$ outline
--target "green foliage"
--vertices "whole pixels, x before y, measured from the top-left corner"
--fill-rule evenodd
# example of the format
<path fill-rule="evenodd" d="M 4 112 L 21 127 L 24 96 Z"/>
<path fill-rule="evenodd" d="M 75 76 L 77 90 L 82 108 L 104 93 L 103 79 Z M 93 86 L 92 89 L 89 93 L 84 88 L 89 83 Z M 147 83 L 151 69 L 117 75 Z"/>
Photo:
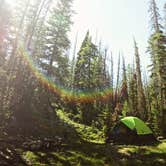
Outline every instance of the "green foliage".
<path fill-rule="evenodd" d="M 80 51 L 79 51 L 76 63 L 74 78 L 74 88 L 76 88 L 79 90 L 87 91 L 93 89 L 94 89 L 95 84 L 93 83 L 94 77 L 95 79 L 94 72 L 96 71 L 94 71 L 97 58 L 97 49 L 95 45 L 91 42 L 91 39 L 89 35 L 89 32 L 87 32 L 87 33 L 81 47 Z"/>
<path fill-rule="evenodd" d="M 58 109 L 57 114 L 60 118 L 61 119 L 68 124 L 74 127 L 76 130 L 81 136 L 81 138 L 89 142 L 103 143 L 104 141 L 103 131 L 101 131 L 98 129 L 97 128 L 85 125 L 75 122 L 68 117 L 67 113 L 62 111 L 63 110 L 59 110 Z"/>
<path fill-rule="evenodd" d="M 40 162 L 38 160 L 39 160 L 39 157 L 32 152 L 30 151 L 27 151 L 27 152 L 23 153 L 23 158 L 27 161 L 27 163 L 32 164 L 34 163 L 40 165 Z M 38 161 L 38 162 L 37 162 Z"/>
<path fill-rule="evenodd" d="M 152 96 L 153 100 L 152 101 L 152 105 L 156 110 L 160 111 L 158 119 L 159 118 L 161 122 L 160 124 L 159 122 L 160 128 L 162 128 L 162 131 L 165 135 L 166 131 L 164 125 L 165 127 L 165 122 L 166 114 L 164 110 L 165 110 L 166 106 L 166 74 L 165 76 L 166 70 L 166 66 L 165 68 L 166 60 L 166 53 L 165 38 L 166 38 L 163 32 L 161 31 L 159 32 L 157 32 L 151 35 L 151 37 L 149 41 L 149 50 L 151 54 L 151 58 L 152 64 L 151 68 L 152 90 Z"/>
<path fill-rule="evenodd" d="M 46 28 L 45 37 L 44 35 L 45 40 L 43 44 L 44 48 L 43 53 L 40 58 L 41 68 L 42 66 L 43 71 L 45 71 L 47 76 L 53 79 L 56 83 L 61 85 L 66 86 L 68 85 L 69 67 L 67 53 L 68 50 L 70 45 L 70 42 L 68 38 L 68 32 L 70 31 L 70 27 L 72 23 L 71 21 L 71 17 L 72 13 L 71 6 L 72 0 L 68 1 L 67 1 L 62 0 L 58 1 L 57 6 L 55 7 L 51 10 L 49 20 L 47 21 Z"/>
<path fill-rule="evenodd" d="M 138 95 L 137 92 L 137 80 L 135 72 L 135 69 L 129 68 L 129 79 L 128 83 L 129 91 L 129 96 L 130 110 L 132 114 L 136 114 L 138 110 L 137 95 Z"/>
<path fill-rule="evenodd" d="M 76 64 L 74 72 L 74 83 L 73 88 L 77 91 L 82 92 L 99 91 L 110 86 L 110 77 L 108 72 L 107 74 L 106 65 L 106 52 L 105 55 L 99 50 L 95 44 L 94 45 L 88 31 L 83 41 L 77 57 Z M 96 122 L 100 120 L 96 118 L 98 117 L 98 116 L 106 106 L 106 104 L 103 104 L 99 101 L 94 101 L 96 100 L 88 102 L 87 102 L 80 104 L 80 108 L 82 123 L 89 125 L 91 125 L 93 120 L 94 121 Z"/>
<path fill-rule="evenodd" d="M 122 116 L 125 117 L 127 113 L 131 112 L 130 111 L 129 105 L 127 101 L 125 101 L 123 105 L 122 112 Z"/>
<path fill-rule="evenodd" d="M 164 140 L 163 142 L 157 145 L 149 146 L 143 146 L 119 145 L 109 146 L 94 144 L 83 144 L 82 142 L 82 145 L 78 144 L 78 145 L 74 144 L 67 148 L 59 152 L 49 151 L 51 152 L 35 152 L 25 151 L 22 153 L 22 157 L 26 162 L 27 163 L 33 165 L 41 165 L 46 166 L 50 165 L 65 166 L 86 166 L 84 165 L 93 166 L 99 166 L 109 164 L 107 165 L 117 166 L 117 164 L 119 164 L 123 166 L 128 165 L 139 165 L 146 164 L 147 166 L 151 166 L 152 164 L 164 166 L 165 162 L 164 158 L 166 153 L 165 148 L 166 150 L 166 144 Z"/>
<path fill-rule="evenodd" d="M 134 43 L 135 47 L 135 51 L 136 67 L 136 71 L 137 87 L 137 92 L 138 96 L 137 94 L 138 111 L 137 116 L 138 116 L 144 120 L 148 119 L 147 118 L 147 114 L 146 103 L 144 91 L 143 86 L 142 77 L 141 70 L 140 61 L 140 57 L 137 44 L 135 40 Z"/>
<path fill-rule="evenodd" d="M 161 154 L 166 153 L 166 144 L 165 142 L 161 142 L 161 143 L 155 146 L 142 146 L 141 148 L 137 146 L 132 146 L 124 147 L 124 146 L 119 149 L 119 152 L 122 153 L 129 153 L 127 152 L 132 153 L 140 153 L 140 151 L 144 154 L 148 155 L 156 153 Z"/>
<path fill-rule="evenodd" d="M 128 114 L 138 115 L 142 108 L 146 108 L 147 104 L 144 100 L 148 101 L 148 122 L 157 135 L 162 134 L 158 131 L 161 130 L 164 136 L 166 129 L 166 70 L 165 66 L 166 62 L 166 37 L 161 28 L 157 6 L 154 0 L 151 1 L 151 5 L 152 27 L 154 31 L 149 40 L 149 51 L 151 58 L 151 80 L 147 82 L 146 89 L 147 87 L 146 99 L 144 97 L 144 86 L 141 79 L 141 67 L 137 45 L 135 44 L 136 70 L 134 66 L 129 68 L 129 73 L 126 74 L 125 62 L 123 57 L 123 72 L 121 76 L 120 58 L 119 57 L 117 78 L 114 76 L 113 67 L 113 59 L 111 56 L 111 67 L 107 66 L 109 62 L 106 48 L 103 52 L 101 44 L 98 46 L 92 42 L 92 38 L 88 31 L 78 53 L 77 59 L 72 61 L 72 78 L 70 78 L 69 63 L 69 59 L 68 55 L 70 47 L 70 41 L 68 36 L 72 22 L 72 0 L 59 0 L 55 6 L 53 0 L 28 0 L 24 1 L 20 0 L 15 4 L 14 11 L 11 15 L 5 1 L 1 0 L 0 3 L 0 128 L 2 135 L 13 134 L 15 135 L 20 134 L 24 137 L 31 135 L 38 137 L 51 137 L 58 135 L 64 139 L 65 145 L 60 152 L 56 151 L 38 152 L 26 151 L 21 155 L 29 165 L 78 165 L 87 166 L 94 165 L 98 166 L 105 165 L 132 165 L 136 163 L 143 164 L 142 158 L 146 158 L 147 165 L 155 162 L 165 165 L 164 159 L 166 146 L 165 142 L 152 146 L 132 146 L 104 145 L 105 138 L 110 134 L 112 126 L 117 122 L 119 115 L 125 116 Z M 97 91 L 101 98 L 95 97 L 91 100 L 82 101 L 75 99 L 71 101 L 67 101 L 58 93 L 53 93 L 49 85 L 43 84 L 42 80 L 39 80 L 33 72 L 31 66 L 25 58 L 24 51 L 20 46 L 21 42 L 27 51 L 39 70 L 59 85 L 66 87 L 72 86 L 73 94 L 79 92 L 90 92 Z M 108 96 L 104 93 L 105 88 L 109 88 L 109 92 Z M 1 158 L 4 158 L 3 152 L 0 152 Z M 6 138 L 5 146 L 10 139 Z M 114 87 L 115 79 L 118 84 Z M 5 147 L 8 154 L 11 152 Z M 0 143 L 3 142 L 0 137 Z M 52 102 L 55 103 L 53 107 Z"/>
<path fill-rule="evenodd" d="M 150 17 L 151 21 L 151 27 L 153 31 L 158 32 L 162 26 L 160 23 L 161 18 L 159 12 L 159 8 L 157 7 L 156 0 L 150 0 L 150 4 L 149 9 L 150 15 L 151 19 Z"/>
<path fill-rule="evenodd" d="M 28 164 L 37 165 L 48 166 L 48 163 L 52 165 L 61 166 L 71 166 L 69 165 L 81 166 L 85 165 L 92 166 L 92 165 L 97 166 L 103 165 L 103 161 L 100 159 L 98 159 L 94 156 L 90 156 L 81 152 L 72 150 L 68 150 L 65 152 L 50 152 L 49 156 L 48 154 L 48 157 L 46 153 L 39 152 L 35 153 L 36 152 L 30 152 L 28 151 L 23 153 L 23 157 Z M 49 162 L 43 160 L 45 159 L 46 157 Z M 41 159 L 42 158 L 44 159 Z"/>

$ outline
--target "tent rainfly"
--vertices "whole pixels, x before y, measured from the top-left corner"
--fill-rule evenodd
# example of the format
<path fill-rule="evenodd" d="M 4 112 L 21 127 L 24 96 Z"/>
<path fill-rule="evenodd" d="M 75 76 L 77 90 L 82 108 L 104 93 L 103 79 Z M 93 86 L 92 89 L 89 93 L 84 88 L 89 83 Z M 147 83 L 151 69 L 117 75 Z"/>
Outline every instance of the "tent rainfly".
<path fill-rule="evenodd" d="M 109 136 L 106 141 L 107 142 L 113 141 L 113 142 L 129 144 L 148 144 L 154 142 L 156 142 L 156 139 L 154 135 L 153 134 L 152 130 L 140 119 L 136 117 L 130 116 L 129 117 L 125 117 L 120 120 L 113 128 Z"/>

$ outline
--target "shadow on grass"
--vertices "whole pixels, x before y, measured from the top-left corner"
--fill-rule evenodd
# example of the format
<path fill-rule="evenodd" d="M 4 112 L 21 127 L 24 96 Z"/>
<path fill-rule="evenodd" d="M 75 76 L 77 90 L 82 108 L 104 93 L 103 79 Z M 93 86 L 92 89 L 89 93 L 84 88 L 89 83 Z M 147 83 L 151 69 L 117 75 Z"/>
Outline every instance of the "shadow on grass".
<path fill-rule="evenodd" d="M 4 148 L 1 147 L 0 150 L 0 165 L 3 166 L 18 166 L 19 163 L 19 166 L 28 166 L 26 162 L 22 159 L 21 155 L 16 151 L 14 147 L 8 146 Z"/>
<path fill-rule="evenodd" d="M 43 164 L 45 164 L 49 166 L 55 164 L 59 164 L 60 166 L 60 164 L 64 166 L 70 166 L 70 162 L 66 160 L 66 159 L 61 156 L 60 157 L 60 152 L 59 154 L 54 151 L 45 151 L 43 152 L 34 152 L 34 156 L 35 155 L 39 158 L 39 162 Z"/>
<path fill-rule="evenodd" d="M 99 144 L 98 144 L 82 141 L 84 142 L 69 144 L 64 147 L 60 149 L 44 150 L 31 152 L 33 151 L 25 151 L 24 153 L 24 157 L 23 157 L 26 161 L 27 165 L 31 165 L 54 166 L 131 166 L 142 166 L 143 164 L 147 166 L 165 166 L 166 164 L 166 160 L 165 162 L 166 155 L 165 151 L 161 152 L 157 145 L 155 146 L 144 146 L 122 145 Z"/>

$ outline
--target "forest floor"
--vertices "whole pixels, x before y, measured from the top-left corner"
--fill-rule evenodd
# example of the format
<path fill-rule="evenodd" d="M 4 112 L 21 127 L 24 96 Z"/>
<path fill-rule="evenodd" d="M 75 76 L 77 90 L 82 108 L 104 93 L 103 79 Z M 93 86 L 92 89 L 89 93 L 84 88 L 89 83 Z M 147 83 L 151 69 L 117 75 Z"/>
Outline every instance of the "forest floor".
<path fill-rule="evenodd" d="M 59 148 L 48 149 L 42 150 L 26 150 L 21 146 L 22 142 L 18 142 L 20 141 L 15 139 L 8 141 L 7 139 L 4 141 L 0 140 L 0 166 L 131 166 L 138 166 L 143 164 L 147 166 L 166 166 L 166 140 L 164 140 L 160 143 L 158 145 L 148 146 L 121 145 L 101 144 L 85 142 L 82 142 L 69 145 L 63 145 Z"/>
<path fill-rule="evenodd" d="M 49 146 L 45 145 L 41 148 L 37 145 L 43 143 L 37 138 L 31 137 L 27 139 L 24 135 L 16 136 L 11 136 L 1 132 L 0 135 L 0 166 L 142 166 L 143 164 L 146 166 L 166 166 L 166 139 L 156 144 L 149 146 L 141 145 L 143 146 L 127 145 L 105 144 L 104 141 L 103 132 L 99 130 L 94 127 L 86 126 L 75 122 L 71 120 L 67 114 L 60 110 L 57 112 L 60 119 L 64 122 L 65 126 L 68 125 L 75 129 L 76 133 L 78 133 L 80 138 L 79 140 L 71 140 L 70 143 L 63 139 L 60 144 L 58 142 L 57 146 Z M 35 146 L 31 148 L 25 148 L 24 144 L 29 142 L 33 142 Z M 70 138 L 67 139 L 70 140 Z"/>

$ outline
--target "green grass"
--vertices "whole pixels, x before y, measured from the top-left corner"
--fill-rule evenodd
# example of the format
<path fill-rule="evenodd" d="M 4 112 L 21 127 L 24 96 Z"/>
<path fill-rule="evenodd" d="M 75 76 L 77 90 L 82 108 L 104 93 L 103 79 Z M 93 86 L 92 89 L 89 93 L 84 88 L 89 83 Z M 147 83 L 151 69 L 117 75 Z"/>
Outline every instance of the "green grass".
<path fill-rule="evenodd" d="M 142 152 L 140 153 L 145 155 L 156 154 L 166 154 L 166 140 L 157 145 L 153 146 L 135 146 L 131 145 L 125 146 L 119 146 L 119 150 L 117 150 L 121 153 L 127 154 L 131 153 L 130 154 L 134 153 L 138 153 Z"/>
<path fill-rule="evenodd" d="M 24 150 L 20 147 L 15 148 L 16 154 L 20 154 L 14 157 L 21 157 L 25 163 L 29 166 L 89 166 L 143 166 L 141 165 L 149 166 L 153 166 L 157 165 L 164 166 L 166 165 L 166 140 L 164 140 L 158 144 L 151 146 L 144 146 L 124 145 L 120 145 L 104 144 L 104 140 L 103 131 L 101 131 L 96 128 L 77 123 L 70 119 L 68 115 L 59 109 L 57 112 L 58 116 L 61 120 L 62 124 L 60 128 L 56 126 L 55 131 L 57 131 L 57 127 L 62 133 L 65 132 L 63 125 L 69 130 L 70 134 L 72 134 L 70 129 L 76 131 L 79 135 L 81 139 L 77 141 L 71 137 L 67 137 L 72 141 L 68 142 L 68 141 L 59 149 L 54 149 L 50 150 L 48 149 L 37 151 L 28 151 Z M 10 144 L 4 144 L 11 150 L 13 149 Z M 3 153 L 9 155 L 6 147 L 5 147 Z M 16 165 L 21 166 L 21 163 Z M 59 130 L 58 134 L 61 132 Z M 15 152 L 12 153 L 15 154 Z"/>
<path fill-rule="evenodd" d="M 65 152 L 49 152 L 45 153 L 41 152 L 32 152 L 28 151 L 23 153 L 22 157 L 29 165 L 48 166 L 52 165 L 59 166 L 63 165 L 64 166 L 75 166 L 79 165 L 84 166 L 84 165 L 91 166 L 96 165 L 94 166 L 99 166 L 103 165 L 103 160 L 90 156 L 87 155 L 82 152 L 70 150 L 66 150 Z"/>
<path fill-rule="evenodd" d="M 66 123 L 73 127 L 74 127 L 77 132 L 81 137 L 84 140 L 90 142 L 96 143 L 100 143 L 100 144 L 104 143 L 104 134 L 103 134 L 104 132 L 97 129 L 97 128 L 81 124 L 75 122 L 70 119 L 67 115 L 67 113 L 65 113 L 61 110 L 59 110 L 58 109 L 57 114 L 61 120 L 62 120 Z"/>
<path fill-rule="evenodd" d="M 166 163 L 166 159 L 165 161 L 166 155 L 166 140 L 163 141 L 163 142 L 153 146 L 144 146 L 122 145 L 109 145 L 90 143 L 75 144 L 69 146 L 65 148 L 60 151 L 49 151 L 35 152 L 25 151 L 22 153 L 22 157 L 29 165 L 36 166 L 36 165 L 41 166 L 119 166 L 117 165 L 126 166 L 138 166 L 143 164 L 147 166 L 156 165 L 164 166 Z"/>
<path fill-rule="evenodd" d="M 36 165 L 39 164 L 37 165 L 41 164 L 39 161 L 39 157 L 32 152 L 30 151 L 25 152 L 23 154 L 23 158 L 29 165 L 36 164 Z"/>

